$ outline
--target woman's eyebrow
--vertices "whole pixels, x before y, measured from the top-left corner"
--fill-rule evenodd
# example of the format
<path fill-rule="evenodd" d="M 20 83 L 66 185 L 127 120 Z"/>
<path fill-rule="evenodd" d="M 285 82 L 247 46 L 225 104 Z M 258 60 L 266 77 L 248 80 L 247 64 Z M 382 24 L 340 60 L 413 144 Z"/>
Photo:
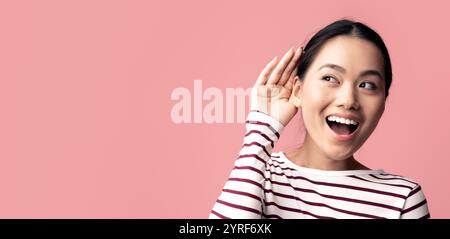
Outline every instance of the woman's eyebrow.
<path fill-rule="evenodd" d="M 334 64 L 324 64 L 326 65 L 322 65 L 318 70 L 318 71 L 322 69 L 323 68 L 328 68 L 326 67 L 330 68 L 340 71 L 343 73 L 347 72 L 346 71 L 345 68 L 344 68 L 341 66 Z"/>
<path fill-rule="evenodd" d="M 318 71 L 322 69 L 323 68 L 331 68 L 339 71 L 343 73 L 346 73 L 346 69 L 344 67 L 334 64 L 329 64 L 331 63 L 323 65 L 318 69 Z M 362 77 L 372 75 L 377 76 L 381 79 L 383 79 L 383 78 L 382 74 L 378 71 L 376 70 L 372 70 L 366 70 L 360 73 L 360 77 Z"/>
<path fill-rule="evenodd" d="M 367 71 L 363 71 L 361 74 L 360 72 L 360 77 L 368 76 L 371 75 L 377 76 L 381 79 L 383 79 L 383 77 L 381 73 L 379 71 L 375 70 L 365 70 Z"/>

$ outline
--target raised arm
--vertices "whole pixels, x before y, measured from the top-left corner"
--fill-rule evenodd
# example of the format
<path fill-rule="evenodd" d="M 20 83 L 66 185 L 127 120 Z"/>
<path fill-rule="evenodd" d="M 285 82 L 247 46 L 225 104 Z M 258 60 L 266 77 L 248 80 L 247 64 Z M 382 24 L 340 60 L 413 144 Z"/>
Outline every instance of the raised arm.
<path fill-rule="evenodd" d="M 212 209 L 209 218 L 261 218 L 263 214 L 264 192 L 264 183 L 266 176 L 266 163 L 270 159 L 274 145 L 278 140 L 285 125 L 290 121 L 297 111 L 297 107 L 289 101 L 296 74 L 296 67 L 302 51 L 301 47 L 295 51 L 291 49 L 286 53 L 280 61 L 276 57 L 264 68 L 257 80 L 252 90 L 251 109 L 246 122 L 246 132 L 243 144 L 230 175 Z"/>

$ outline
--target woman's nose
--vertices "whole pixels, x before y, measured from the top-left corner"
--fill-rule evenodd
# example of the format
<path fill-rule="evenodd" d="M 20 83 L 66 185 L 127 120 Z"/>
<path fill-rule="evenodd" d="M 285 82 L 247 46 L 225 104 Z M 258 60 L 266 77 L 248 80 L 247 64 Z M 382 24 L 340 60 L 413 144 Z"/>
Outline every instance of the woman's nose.
<path fill-rule="evenodd" d="M 348 84 L 348 85 L 340 87 L 339 91 L 337 96 L 338 106 L 340 106 L 347 110 L 357 110 L 359 109 L 359 105 L 358 98 L 356 94 L 356 91 L 352 85 Z"/>

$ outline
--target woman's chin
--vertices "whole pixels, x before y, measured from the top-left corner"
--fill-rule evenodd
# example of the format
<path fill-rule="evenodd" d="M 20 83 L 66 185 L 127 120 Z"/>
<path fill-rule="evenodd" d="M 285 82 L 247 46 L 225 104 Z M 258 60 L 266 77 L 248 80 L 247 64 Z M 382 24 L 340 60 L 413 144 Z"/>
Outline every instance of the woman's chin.
<path fill-rule="evenodd" d="M 326 154 L 329 159 L 331 159 L 335 161 L 343 161 L 353 157 L 353 153 L 354 154 L 356 150 L 354 150 L 350 147 L 334 146 L 335 147 L 331 147 L 331 149 L 326 151 Z"/>

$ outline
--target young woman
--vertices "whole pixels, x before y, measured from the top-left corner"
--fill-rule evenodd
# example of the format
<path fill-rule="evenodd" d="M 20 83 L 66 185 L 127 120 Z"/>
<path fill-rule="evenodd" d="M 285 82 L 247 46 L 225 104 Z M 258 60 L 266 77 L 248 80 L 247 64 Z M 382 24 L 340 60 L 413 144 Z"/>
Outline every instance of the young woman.
<path fill-rule="evenodd" d="M 304 48 L 290 49 L 280 60 L 276 57 L 263 69 L 254 86 L 251 102 L 251 109 L 246 122 L 247 131 L 241 151 L 229 178 L 211 211 L 209 218 L 430 218 L 426 200 L 420 186 L 411 180 L 401 176 L 387 173 L 382 170 L 371 170 L 356 160 L 353 155 L 371 135 L 383 113 L 392 79 L 391 63 L 388 51 L 381 37 L 374 31 L 362 23 L 346 20 L 339 20 L 327 26 L 315 34 Z M 305 139 L 302 146 L 289 152 L 271 152 L 284 128 L 300 109 L 306 132 Z"/>

